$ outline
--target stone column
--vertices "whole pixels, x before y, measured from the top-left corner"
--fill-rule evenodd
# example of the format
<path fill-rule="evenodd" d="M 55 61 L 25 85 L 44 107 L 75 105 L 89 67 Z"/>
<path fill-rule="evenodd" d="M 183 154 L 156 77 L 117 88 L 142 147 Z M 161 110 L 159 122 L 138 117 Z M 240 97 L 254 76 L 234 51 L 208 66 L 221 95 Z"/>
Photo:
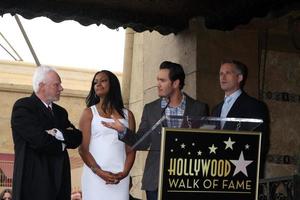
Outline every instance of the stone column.
<path fill-rule="evenodd" d="M 128 28 L 127 27 L 125 34 L 125 38 L 124 57 L 123 66 L 122 85 L 122 94 L 125 107 L 129 107 L 130 90 L 131 78 L 132 66 L 133 46 L 134 36 L 134 32 L 132 29 Z"/>

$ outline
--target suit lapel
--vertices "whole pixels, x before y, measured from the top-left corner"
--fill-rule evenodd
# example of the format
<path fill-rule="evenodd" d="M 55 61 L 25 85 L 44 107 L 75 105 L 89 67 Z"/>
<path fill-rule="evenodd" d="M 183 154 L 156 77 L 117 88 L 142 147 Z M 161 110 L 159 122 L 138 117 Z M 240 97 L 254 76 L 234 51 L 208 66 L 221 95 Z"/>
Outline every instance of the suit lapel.
<path fill-rule="evenodd" d="M 194 103 L 192 99 L 186 94 L 184 92 L 184 94 L 186 98 L 186 103 L 185 107 L 184 116 L 187 116 L 192 115 L 193 111 L 193 103 Z"/>
<path fill-rule="evenodd" d="M 191 111 L 190 113 L 191 104 L 191 101 L 189 97 L 185 94 L 184 94 L 186 98 L 186 103 L 185 107 L 184 116 L 190 115 Z"/>
<path fill-rule="evenodd" d="M 221 102 L 221 103 L 217 105 L 214 115 L 214 116 L 219 117 L 221 116 L 222 107 L 224 103 L 224 101 Z"/>
<path fill-rule="evenodd" d="M 52 122 L 54 118 L 53 116 L 49 111 L 42 101 L 33 93 L 31 97 L 32 98 L 33 98 L 36 103 L 37 106 L 41 112 L 42 112 L 44 116 L 48 118 L 49 118 Z"/>
<path fill-rule="evenodd" d="M 244 101 L 244 98 L 246 94 L 243 91 L 241 94 L 236 100 L 232 106 L 230 110 L 227 115 L 227 118 L 233 118 L 231 117 L 237 118 L 235 117 L 239 118 L 243 116 L 241 116 L 241 111 L 242 105 Z M 224 125 L 224 129 L 232 130 L 236 130 L 238 125 L 238 123 L 236 122 L 226 122 Z"/>
<path fill-rule="evenodd" d="M 154 110 L 153 108 L 153 113 L 154 119 L 161 119 L 162 116 L 165 115 L 165 108 L 162 108 L 161 105 L 162 98 L 160 98 L 155 105 Z M 166 126 L 166 120 L 164 120 L 161 125 L 164 126 Z"/>
<path fill-rule="evenodd" d="M 60 127 L 60 123 L 59 123 L 61 120 L 61 118 L 59 114 L 60 113 L 58 107 L 55 103 L 52 103 L 53 114 L 54 114 L 52 117 L 54 121 L 54 123 L 56 127 Z"/>
<path fill-rule="evenodd" d="M 245 96 L 245 94 L 243 91 L 241 94 L 236 100 L 232 106 L 230 110 L 227 115 L 227 117 L 234 117 L 238 114 L 240 113 L 240 109 L 241 107 L 240 105 L 242 104 L 244 96 Z"/>

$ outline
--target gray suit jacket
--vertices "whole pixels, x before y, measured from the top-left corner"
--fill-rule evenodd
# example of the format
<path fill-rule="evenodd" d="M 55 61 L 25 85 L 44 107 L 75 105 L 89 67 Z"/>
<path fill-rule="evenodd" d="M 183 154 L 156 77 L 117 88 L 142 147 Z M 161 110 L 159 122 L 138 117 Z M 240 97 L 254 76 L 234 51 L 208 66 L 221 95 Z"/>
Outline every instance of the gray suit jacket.
<path fill-rule="evenodd" d="M 144 141 L 136 148 L 139 150 L 145 150 L 149 149 L 149 152 L 146 161 L 142 182 L 142 190 L 153 191 L 158 189 L 158 182 L 160 153 L 161 135 L 161 130 L 162 126 L 158 126 Z M 128 130 L 126 134 L 123 138 L 118 138 L 127 144 L 131 146 L 143 136 L 161 117 L 163 110 L 161 107 L 161 99 L 158 99 L 146 105 L 145 104 L 139 128 L 136 134 Z M 186 98 L 186 106 L 184 116 L 208 116 L 208 109 L 207 105 L 201 102 L 195 100 L 185 94 Z"/>

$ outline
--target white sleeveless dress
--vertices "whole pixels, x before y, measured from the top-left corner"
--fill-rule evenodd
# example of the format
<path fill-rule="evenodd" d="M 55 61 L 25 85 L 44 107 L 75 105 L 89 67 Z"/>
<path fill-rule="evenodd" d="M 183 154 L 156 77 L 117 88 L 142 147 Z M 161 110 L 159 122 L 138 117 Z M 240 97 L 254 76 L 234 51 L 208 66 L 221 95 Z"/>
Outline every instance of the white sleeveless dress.
<path fill-rule="evenodd" d="M 118 132 L 112 129 L 107 128 L 102 125 L 101 121 L 112 122 L 113 120 L 109 118 L 104 118 L 100 116 L 95 106 L 95 105 L 90 107 L 92 111 L 93 115 L 91 126 L 91 136 L 89 148 L 90 153 L 91 153 L 99 166 L 104 170 L 109 171 L 115 173 L 123 171 L 126 157 L 125 146 L 123 142 L 118 140 Z M 119 184 L 106 184 L 104 180 L 92 172 L 90 168 L 84 164 L 81 183 L 82 187 L 83 200 L 129 200 L 129 178 L 128 176 L 120 181 Z M 128 110 L 123 109 L 125 119 L 120 119 L 121 123 L 128 127 Z"/>

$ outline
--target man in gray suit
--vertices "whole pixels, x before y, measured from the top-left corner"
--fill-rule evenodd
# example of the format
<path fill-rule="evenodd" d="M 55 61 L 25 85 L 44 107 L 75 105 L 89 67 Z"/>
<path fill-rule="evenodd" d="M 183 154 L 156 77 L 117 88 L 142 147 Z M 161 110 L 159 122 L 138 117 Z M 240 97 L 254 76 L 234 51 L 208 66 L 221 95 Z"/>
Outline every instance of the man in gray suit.
<path fill-rule="evenodd" d="M 184 70 L 180 64 L 165 61 L 160 64 L 160 69 L 157 76 L 157 83 L 159 99 L 156 100 L 145 105 L 144 108 L 139 128 L 136 134 L 127 129 L 116 119 L 114 123 L 104 123 L 105 126 L 116 129 L 119 133 L 119 139 L 129 145 L 134 145 L 163 115 L 188 116 L 207 116 L 208 112 L 207 105 L 203 103 L 193 99 L 186 94 L 182 92 L 184 86 L 185 76 Z M 149 150 L 145 166 L 142 182 L 142 189 L 146 190 L 147 200 L 157 200 L 158 190 L 160 152 L 161 136 L 161 130 L 162 126 L 159 126 L 152 131 L 150 135 L 143 140 L 136 148 L 138 150 Z M 182 127 L 183 121 L 182 119 L 168 119 L 162 125 L 169 127 L 178 128 Z"/>

